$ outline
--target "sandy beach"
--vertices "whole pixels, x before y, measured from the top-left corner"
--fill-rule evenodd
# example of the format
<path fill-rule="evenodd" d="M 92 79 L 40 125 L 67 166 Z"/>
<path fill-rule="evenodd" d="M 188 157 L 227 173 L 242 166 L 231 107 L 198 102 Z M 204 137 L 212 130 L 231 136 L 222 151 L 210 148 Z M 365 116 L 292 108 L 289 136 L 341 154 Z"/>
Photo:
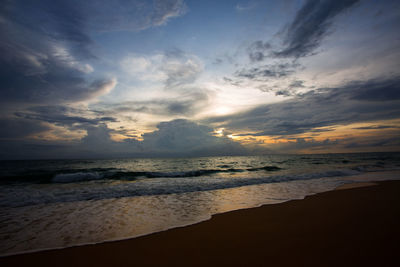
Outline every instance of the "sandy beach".
<path fill-rule="evenodd" d="M 347 187 L 337 190 L 310 196 L 303 200 L 295 200 L 284 203 L 230 212 L 213 216 L 211 220 L 186 227 L 174 229 L 128 240 L 39 252 L 0 258 L 0 266 L 136 266 L 147 265 L 170 266 L 207 266 L 230 265 L 255 266 L 399 266 L 400 260 L 397 254 L 400 237 L 400 181 L 389 181 L 376 184 L 366 184 L 362 187 Z"/>

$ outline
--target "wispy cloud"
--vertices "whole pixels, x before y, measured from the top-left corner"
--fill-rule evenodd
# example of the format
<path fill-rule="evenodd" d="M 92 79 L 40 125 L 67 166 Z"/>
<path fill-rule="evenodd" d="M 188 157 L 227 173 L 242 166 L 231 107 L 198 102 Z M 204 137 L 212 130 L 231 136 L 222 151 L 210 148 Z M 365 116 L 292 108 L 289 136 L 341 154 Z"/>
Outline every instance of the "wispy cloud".
<path fill-rule="evenodd" d="M 187 116 L 193 115 L 207 107 L 209 96 L 206 91 L 196 88 L 182 93 L 176 98 L 157 98 L 140 101 L 127 101 L 116 103 L 99 103 L 93 106 L 94 109 L 103 114 L 115 115 L 128 113 L 136 113 L 153 115 L 172 116 L 176 115 Z"/>
<path fill-rule="evenodd" d="M 357 3 L 359 0 L 348 0 L 326 1 L 328 0 L 318 1 L 308 0 L 297 13 L 294 19 L 287 27 L 284 32 L 284 48 L 274 53 L 275 56 L 282 57 L 293 57 L 297 58 L 307 56 L 314 52 L 316 48 L 320 45 L 323 38 L 329 33 L 329 29 L 336 17 Z"/>
<path fill-rule="evenodd" d="M 236 72 L 235 76 L 252 80 L 264 81 L 270 78 L 280 78 L 287 77 L 294 73 L 299 64 L 295 63 L 277 63 L 279 64 L 264 65 L 248 69 L 243 69 Z"/>
<path fill-rule="evenodd" d="M 249 3 L 244 4 L 240 3 L 236 4 L 235 9 L 239 12 L 247 11 L 253 9 L 257 7 L 257 3 L 255 2 L 251 2 Z"/>

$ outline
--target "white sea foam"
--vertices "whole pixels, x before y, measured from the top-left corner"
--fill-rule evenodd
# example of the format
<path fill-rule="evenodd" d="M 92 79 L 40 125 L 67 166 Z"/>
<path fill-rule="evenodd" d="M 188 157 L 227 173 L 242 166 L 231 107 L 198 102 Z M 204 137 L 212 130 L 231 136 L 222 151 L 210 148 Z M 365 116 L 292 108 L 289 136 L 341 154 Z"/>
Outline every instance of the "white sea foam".
<path fill-rule="evenodd" d="M 398 172 L 391 176 L 389 172 L 380 173 L 376 172 L 380 170 L 399 169 L 400 165 L 400 154 L 373 154 L 341 155 L 280 155 L 256 157 L 213 157 L 190 159 L 129 159 L 84 161 L 78 160 L 9 162 L 0 160 L 0 255 L 20 253 L 28 251 L 70 246 L 129 238 L 202 221 L 217 213 L 238 209 L 302 198 L 307 195 L 330 190 L 344 183 L 395 179 L 399 177 Z"/>
<path fill-rule="evenodd" d="M 342 170 L 330 170 L 322 172 L 300 174 L 296 175 L 292 174 L 263 177 L 220 178 L 210 177 L 196 177 L 195 179 L 190 177 L 176 178 L 162 178 L 144 179 L 137 181 L 103 181 L 99 183 L 95 180 L 102 179 L 102 175 L 95 173 L 82 173 L 60 174 L 53 178 L 55 184 L 34 184 L 21 186 L 15 185 L 9 185 L 0 187 L 0 207 L 17 207 L 47 203 L 68 202 L 126 197 L 156 195 L 185 193 L 199 191 L 207 191 L 269 183 L 277 183 L 298 180 L 302 180 L 317 179 L 323 177 L 338 177 L 359 174 L 360 172 L 353 170 L 346 169 Z"/>
<path fill-rule="evenodd" d="M 8 255 L 30 251 L 64 247 L 130 238 L 203 221 L 208 219 L 211 215 L 239 209 L 255 207 L 266 204 L 273 204 L 295 199 L 301 199 L 308 195 L 331 190 L 345 183 L 398 179 L 399 172 L 379 172 L 353 176 L 325 178 L 245 186 L 218 190 L 190 192 L 188 193 L 105 199 L 94 201 L 85 201 L 44 204 L 14 208 L 5 208 L 0 211 L 1 222 L 0 240 L 7 240 L 7 242 L 0 242 L 0 255 Z"/>
<path fill-rule="evenodd" d="M 50 248 L 57 248 L 122 239 L 139 236 L 172 228 L 187 225 L 206 220 L 213 214 L 244 208 L 254 207 L 264 204 L 278 203 L 292 199 L 300 199 L 309 194 L 334 188 L 335 184 L 325 185 L 303 181 L 239 187 L 227 189 L 174 194 L 106 199 L 94 201 L 85 201 L 44 204 L 14 208 L 3 208 L 0 214 L 4 223 L 1 228 L 0 241 L 7 237 L 7 242 L 0 242 L 0 255 Z"/>

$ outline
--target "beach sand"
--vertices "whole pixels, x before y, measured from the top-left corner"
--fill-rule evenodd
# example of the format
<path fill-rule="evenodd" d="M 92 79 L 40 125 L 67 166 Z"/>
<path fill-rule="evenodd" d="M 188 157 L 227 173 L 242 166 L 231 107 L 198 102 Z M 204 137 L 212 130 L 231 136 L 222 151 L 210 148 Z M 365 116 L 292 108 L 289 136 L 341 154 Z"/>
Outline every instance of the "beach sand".
<path fill-rule="evenodd" d="M 186 227 L 178 228 L 128 240 L 33 253 L 0 258 L 0 266 L 141 266 L 147 264 L 162 266 L 212 266 L 225 265 L 260 266 L 400 266 L 399 252 L 400 246 L 400 181 L 390 181 L 358 187 L 351 187 L 310 196 L 303 200 L 295 200 L 284 203 L 243 210 L 234 211 L 213 216 L 211 220 Z"/>

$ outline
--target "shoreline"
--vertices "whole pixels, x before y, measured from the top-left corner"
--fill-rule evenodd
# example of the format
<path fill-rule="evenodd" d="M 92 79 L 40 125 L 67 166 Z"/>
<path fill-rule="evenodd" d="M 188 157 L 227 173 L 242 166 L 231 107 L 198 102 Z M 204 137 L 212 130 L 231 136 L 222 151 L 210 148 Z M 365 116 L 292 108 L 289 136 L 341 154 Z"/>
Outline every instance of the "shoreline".
<path fill-rule="evenodd" d="M 86 246 L 91 245 L 97 245 L 105 243 L 116 242 L 134 239 L 141 237 L 159 233 L 167 231 L 178 228 L 187 227 L 207 221 L 211 219 L 216 215 L 239 210 L 243 210 L 257 208 L 268 205 L 274 205 L 284 203 L 290 201 L 297 200 L 301 200 L 305 198 L 313 195 L 331 191 L 361 187 L 367 186 L 378 185 L 373 179 L 371 182 L 359 182 L 361 181 L 347 183 L 343 181 L 343 184 L 325 191 L 314 193 L 310 193 L 306 195 L 301 198 L 295 198 L 279 201 L 281 202 L 269 203 L 263 203 L 249 207 L 239 207 L 236 209 L 229 210 L 216 213 L 211 213 L 208 217 L 201 220 L 196 221 L 185 224 L 181 224 L 173 226 L 160 230 L 141 234 L 123 238 L 110 239 L 96 242 L 90 242 L 70 245 L 68 246 L 56 246 L 45 248 L 41 248 L 5 254 L 0 254 L 0 259 L 6 257 L 22 255 L 42 252 L 56 250 L 61 250 L 70 248 Z M 363 179 L 369 176 L 373 176 L 372 179 L 382 178 L 386 181 L 385 179 L 389 179 L 393 178 L 393 173 L 395 177 L 400 176 L 400 171 L 396 170 L 394 171 L 388 171 L 373 173 L 375 172 L 354 175 L 348 176 L 353 179 L 357 177 Z M 251 186 L 258 186 L 256 185 L 247 185 L 244 187 Z M 348 178 L 347 176 L 343 176 L 344 179 Z M 290 181 L 287 183 L 296 182 L 294 181 Z M 228 190 L 232 188 L 227 188 Z"/>
<path fill-rule="evenodd" d="M 325 245 L 327 250 L 331 250 L 332 255 L 341 252 L 351 253 L 351 249 L 345 245 L 352 241 L 354 251 L 365 251 L 365 257 L 344 257 L 353 264 L 377 262 L 379 254 L 385 254 L 382 248 L 389 252 L 396 249 L 395 242 L 400 236 L 398 226 L 400 222 L 400 181 L 384 181 L 376 185 L 334 190 L 309 196 L 301 200 L 293 200 L 277 204 L 267 205 L 255 208 L 244 209 L 213 215 L 210 220 L 130 239 L 22 254 L 0 257 L 1 266 L 17 266 L 23 264 L 39 264 L 43 266 L 57 265 L 62 266 L 75 265 L 79 266 L 92 265 L 102 266 L 135 264 L 190 265 L 221 264 L 243 264 L 262 265 L 272 261 L 279 265 L 289 264 L 283 254 L 289 256 L 294 253 L 305 265 L 321 264 L 321 260 L 330 256 L 320 251 L 314 255 L 318 261 L 310 261 L 306 248 L 318 250 Z M 330 262 L 344 263 L 343 257 L 338 256 Z M 320 235 L 327 237 L 325 243 L 319 239 Z M 335 252 L 332 241 L 337 245 L 341 244 Z M 351 221 L 357 225 L 359 229 L 352 227 Z M 320 234 L 314 233 L 319 228 Z M 379 219 L 385 217 L 384 223 Z M 347 233 L 344 239 L 343 232 Z M 335 238 L 342 235 L 341 239 Z"/>

